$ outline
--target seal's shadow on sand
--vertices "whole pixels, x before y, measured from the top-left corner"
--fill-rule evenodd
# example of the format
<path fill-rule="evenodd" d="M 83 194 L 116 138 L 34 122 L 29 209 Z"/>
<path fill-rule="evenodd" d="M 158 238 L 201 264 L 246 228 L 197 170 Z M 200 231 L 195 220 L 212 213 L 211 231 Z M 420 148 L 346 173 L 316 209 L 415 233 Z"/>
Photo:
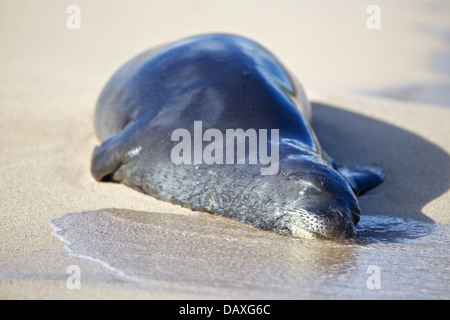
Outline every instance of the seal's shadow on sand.
<path fill-rule="evenodd" d="M 330 156 L 334 158 L 337 164 L 346 165 L 379 165 L 386 171 L 387 177 L 384 183 L 359 198 L 361 209 L 363 215 L 384 215 L 400 217 L 407 217 L 433 223 L 432 219 L 423 214 L 422 210 L 424 206 L 444 193 L 450 188 L 450 157 L 443 149 L 413 133 L 384 122 L 332 106 L 319 103 L 312 103 L 313 113 L 312 126 L 322 146 Z"/>

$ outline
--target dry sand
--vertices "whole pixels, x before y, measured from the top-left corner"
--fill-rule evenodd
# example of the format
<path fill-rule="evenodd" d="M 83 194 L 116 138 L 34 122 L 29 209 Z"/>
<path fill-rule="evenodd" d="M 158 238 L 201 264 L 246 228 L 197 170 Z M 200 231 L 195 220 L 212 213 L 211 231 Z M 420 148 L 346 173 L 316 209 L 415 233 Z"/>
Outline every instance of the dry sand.
<path fill-rule="evenodd" d="M 381 30 L 368 30 L 366 9 L 373 1 L 248 1 L 58 1 L 4 1 L 0 3 L 0 189 L 0 298 L 196 298 L 213 297 L 179 291 L 168 285 L 143 288 L 117 279 L 113 273 L 96 262 L 71 256 L 64 250 L 62 242 L 53 236 L 49 221 L 70 212 L 106 208 L 121 208 L 157 212 L 183 213 L 187 210 L 156 200 L 118 184 L 95 182 L 89 171 L 91 150 L 99 143 L 94 134 L 92 117 L 98 94 L 111 74 L 130 57 L 154 45 L 196 34 L 210 32 L 229 32 L 248 36 L 270 48 L 298 77 L 313 103 L 314 126 L 323 146 L 338 162 L 348 164 L 378 164 L 386 169 L 388 177 L 384 184 L 360 199 L 363 214 L 376 214 L 407 217 L 446 224 L 450 223 L 450 101 L 444 97 L 450 86 L 449 56 L 450 7 L 447 1 L 376 1 L 381 9 Z M 66 286 L 68 265 L 79 265 L 83 271 L 83 290 L 68 290 Z M 68 30 L 66 7 L 75 3 L 81 7 L 81 30 Z"/>

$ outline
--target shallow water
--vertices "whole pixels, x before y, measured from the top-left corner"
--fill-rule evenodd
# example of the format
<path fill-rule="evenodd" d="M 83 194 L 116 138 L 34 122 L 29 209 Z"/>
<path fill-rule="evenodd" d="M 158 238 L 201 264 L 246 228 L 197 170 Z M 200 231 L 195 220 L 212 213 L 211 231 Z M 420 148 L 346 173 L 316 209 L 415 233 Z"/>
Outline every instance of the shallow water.
<path fill-rule="evenodd" d="M 179 291 L 195 293 L 213 297 L 254 299 L 297 299 L 302 298 L 345 299 L 448 299 L 450 284 L 449 234 L 450 226 L 384 216 L 363 216 L 358 227 L 360 237 L 356 240 L 342 243 L 326 240 L 306 240 L 290 238 L 267 232 L 224 218 L 202 213 L 182 214 L 159 213 L 112 209 L 72 213 L 51 221 L 55 235 L 66 242 L 66 249 L 74 255 L 95 260 L 112 270 L 123 280 L 137 283 L 142 286 L 159 286 Z"/>

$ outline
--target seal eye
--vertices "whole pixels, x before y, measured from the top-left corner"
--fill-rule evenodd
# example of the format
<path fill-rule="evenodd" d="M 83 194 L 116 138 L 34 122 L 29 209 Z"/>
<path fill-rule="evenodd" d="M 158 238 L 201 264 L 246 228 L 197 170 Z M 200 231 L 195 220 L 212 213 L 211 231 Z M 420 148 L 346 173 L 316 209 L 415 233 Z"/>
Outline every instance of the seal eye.
<path fill-rule="evenodd" d="M 302 191 L 303 193 L 306 189 L 311 188 L 312 188 L 318 191 L 321 191 L 321 189 L 313 183 L 311 181 L 303 180 L 299 180 L 299 183 L 304 186 L 304 190 L 303 188 Z M 321 185 L 323 185 L 322 182 Z"/>

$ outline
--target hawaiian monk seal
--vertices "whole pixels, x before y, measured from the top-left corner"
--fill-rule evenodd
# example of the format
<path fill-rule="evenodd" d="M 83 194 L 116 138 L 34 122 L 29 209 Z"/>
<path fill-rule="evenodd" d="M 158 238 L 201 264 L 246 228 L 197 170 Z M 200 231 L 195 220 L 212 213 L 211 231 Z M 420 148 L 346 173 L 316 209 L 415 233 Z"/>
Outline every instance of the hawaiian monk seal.
<path fill-rule="evenodd" d="M 374 187 L 385 179 L 382 168 L 372 167 L 345 168 L 339 172 L 333 161 L 322 149 L 309 123 L 310 106 L 300 85 L 271 53 L 253 41 L 239 36 L 219 34 L 192 37 L 144 52 L 124 65 L 114 74 L 101 93 L 95 112 L 95 130 L 102 144 L 93 151 L 91 171 L 95 179 L 117 181 L 159 199 L 196 210 L 232 218 L 255 227 L 297 237 L 351 238 L 357 235 L 355 227 L 359 220 L 360 210 L 356 195 Z"/>

